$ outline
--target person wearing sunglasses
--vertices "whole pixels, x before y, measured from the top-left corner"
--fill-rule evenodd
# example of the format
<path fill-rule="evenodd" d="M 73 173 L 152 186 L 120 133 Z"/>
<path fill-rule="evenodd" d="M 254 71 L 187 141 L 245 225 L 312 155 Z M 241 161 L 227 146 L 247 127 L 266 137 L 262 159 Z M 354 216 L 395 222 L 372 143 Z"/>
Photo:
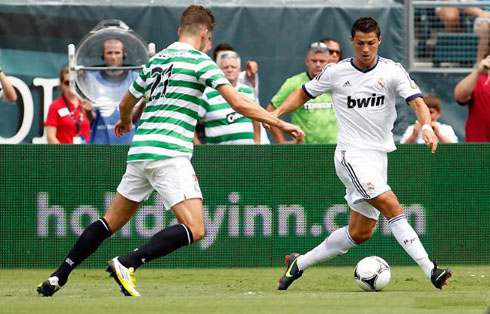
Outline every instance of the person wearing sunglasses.
<path fill-rule="evenodd" d="M 66 66 L 61 69 L 59 76 L 60 83 L 59 88 L 61 96 L 53 101 L 50 106 L 45 124 L 47 139 L 49 144 L 86 144 L 90 139 L 90 122 L 94 117 L 90 103 L 87 101 L 82 101 L 78 98 L 70 91 L 69 82 L 69 68 Z"/>
<path fill-rule="evenodd" d="M 328 60 L 327 64 L 334 63 L 338 63 L 342 58 L 342 51 L 340 47 L 340 43 L 336 40 L 332 38 L 328 37 L 324 37 L 326 38 L 319 40 L 327 45 L 327 49 L 329 53 Z"/>
<path fill-rule="evenodd" d="M 304 143 L 321 144 L 335 143 L 337 135 L 337 126 L 335 114 L 332 105 L 332 98 L 329 92 L 308 101 L 302 106 L 291 113 L 291 122 L 301 127 L 305 133 Z M 307 53 L 305 60 L 306 71 L 289 78 L 285 81 L 277 93 L 271 100 L 267 110 L 272 111 L 279 107 L 290 94 L 317 76 L 330 61 L 329 47 L 322 41 L 312 43 L 308 46 Z M 299 143 L 295 140 L 287 140 L 281 131 L 271 126 L 271 132 L 276 143 L 283 144 Z M 331 45 L 332 49 L 340 51 L 338 46 Z M 337 54 L 336 57 L 341 57 Z"/>

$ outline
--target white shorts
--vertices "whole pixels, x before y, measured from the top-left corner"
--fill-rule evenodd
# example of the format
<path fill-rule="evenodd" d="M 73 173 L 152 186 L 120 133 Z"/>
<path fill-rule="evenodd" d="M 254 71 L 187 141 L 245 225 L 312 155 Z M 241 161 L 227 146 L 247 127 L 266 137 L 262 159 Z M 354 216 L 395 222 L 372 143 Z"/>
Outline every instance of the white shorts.
<path fill-rule="evenodd" d="M 116 191 L 126 198 L 133 201 L 138 202 L 148 199 L 155 189 L 163 198 L 164 205 L 168 211 L 175 205 L 187 199 L 198 198 L 202 199 L 202 195 L 196 175 L 191 163 L 186 157 L 176 157 L 169 159 L 131 162 L 127 163 L 127 169 Z"/>
<path fill-rule="evenodd" d="M 337 175 L 346 187 L 346 193 L 345 198 L 351 209 L 371 219 L 378 220 L 380 212 L 366 201 L 374 198 L 391 189 L 387 184 L 387 153 L 378 151 L 362 150 L 335 150 L 335 166 Z"/>

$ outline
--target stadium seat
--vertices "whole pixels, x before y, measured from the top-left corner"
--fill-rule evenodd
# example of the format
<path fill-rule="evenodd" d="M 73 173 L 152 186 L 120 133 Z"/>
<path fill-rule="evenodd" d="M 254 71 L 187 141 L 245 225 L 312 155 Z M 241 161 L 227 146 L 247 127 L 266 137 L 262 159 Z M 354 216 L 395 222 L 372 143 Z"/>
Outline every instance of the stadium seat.
<path fill-rule="evenodd" d="M 463 67 L 471 67 L 476 61 L 479 35 L 475 33 L 450 33 L 442 32 L 437 34 L 436 41 L 435 52 L 434 50 L 433 61 L 434 67 L 439 67 L 441 63 L 457 63 Z"/>

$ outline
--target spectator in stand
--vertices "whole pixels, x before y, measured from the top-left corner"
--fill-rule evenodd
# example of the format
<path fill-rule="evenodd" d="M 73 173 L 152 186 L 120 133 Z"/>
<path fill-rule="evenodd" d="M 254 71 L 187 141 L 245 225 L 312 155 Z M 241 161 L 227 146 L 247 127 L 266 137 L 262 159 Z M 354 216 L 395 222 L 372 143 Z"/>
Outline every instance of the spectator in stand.
<path fill-rule="evenodd" d="M 249 60 L 245 62 L 245 70 L 240 72 L 238 80 L 239 83 L 247 85 L 253 89 L 255 94 L 256 102 L 258 102 L 259 94 L 259 84 L 258 65 L 256 61 Z M 213 60 L 217 61 L 218 55 L 226 51 L 235 51 L 231 45 L 227 43 L 221 43 L 217 45 L 213 51 Z"/>
<path fill-rule="evenodd" d="M 7 78 L 1 67 L 0 68 L 0 97 L 4 100 L 10 102 L 15 102 L 17 99 L 17 95 L 14 88 L 13 87 Z"/>
<path fill-rule="evenodd" d="M 115 136 L 114 131 L 114 126 L 119 119 L 120 115 L 117 105 L 127 91 L 129 87 L 138 76 L 138 72 L 133 70 L 110 69 L 102 71 L 92 72 L 87 74 L 88 83 L 91 95 L 95 100 L 97 104 L 95 111 L 95 120 L 92 126 L 92 133 L 91 144 L 130 144 L 135 131 L 136 126 L 129 132 L 119 137 Z M 125 55 L 123 42 L 119 39 L 115 38 L 109 38 L 103 42 L 102 57 L 106 67 L 119 67 L 123 66 Z M 145 105 L 141 104 L 135 108 L 133 115 L 133 123 L 137 122 L 143 111 Z"/>
<path fill-rule="evenodd" d="M 204 131 L 207 143 L 214 144 L 234 145 L 239 144 L 260 144 L 260 124 L 236 112 L 216 90 L 208 86 L 204 92 L 198 113 L 204 124 Z M 230 83 L 239 93 L 252 100 L 255 100 L 253 89 L 246 85 L 238 82 L 238 77 L 241 70 L 240 66 L 241 62 L 240 57 L 235 51 L 226 51 L 228 52 L 219 54 L 217 64 L 221 69 Z M 197 134 L 194 138 L 194 144 L 200 144 Z"/>
<path fill-rule="evenodd" d="M 479 63 L 476 69 L 457 84 L 454 91 L 455 98 L 458 103 L 462 105 L 467 105 L 469 109 L 469 113 L 467 118 L 465 130 L 466 136 L 466 142 L 490 142 L 490 78 L 489 74 L 490 68 L 490 55 L 489 55 Z"/>
<path fill-rule="evenodd" d="M 333 63 L 338 63 L 342 58 L 342 51 L 340 47 L 340 43 L 336 40 L 332 38 L 328 37 L 326 37 L 320 40 L 320 41 L 325 43 L 327 46 L 328 52 L 329 52 L 327 65 L 328 64 Z"/>
<path fill-rule="evenodd" d="M 441 115 L 441 102 L 440 98 L 432 94 L 428 94 L 423 97 L 424 101 L 428 107 L 431 117 L 431 125 L 433 130 L 435 134 L 438 138 L 440 143 L 457 143 L 458 139 L 453 129 L 450 125 L 443 124 L 437 121 Z M 425 143 L 422 136 L 421 127 L 422 127 L 417 120 L 413 125 L 409 126 L 402 137 L 400 141 L 401 144 L 416 143 L 421 144 Z"/>
<path fill-rule="evenodd" d="M 461 12 L 469 16 L 475 17 L 474 26 L 474 30 L 480 37 L 478 45 L 477 62 L 481 61 L 488 53 L 490 34 L 490 7 L 481 8 L 477 7 L 463 7 L 461 10 L 457 7 L 442 7 L 436 9 L 437 15 L 441 20 L 446 30 L 456 32 L 460 30 L 460 24 Z M 481 2 L 486 2 L 490 4 L 490 0 L 475 0 Z M 469 0 L 459 0 L 459 2 L 465 2 Z M 448 1 L 457 1 L 455 0 L 445 0 Z"/>
<path fill-rule="evenodd" d="M 45 123 L 47 138 L 49 144 L 86 144 L 90 139 L 90 122 L 94 117 L 90 103 L 87 101 L 83 102 L 71 93 L 69 86 L 69 68 L 66 66 L 61 69 L 59 77 L 60 83 L 59 88 L 61 93 L 60 97 L 53 101 L 49 108 L 48 114 Z"/>
<path fill-rule="evenodd" d="M 258 65 L 256 61 L 249 60 L 245 62 L 245 70 L 240 72 L 238 78 L 238 83 L 245 85 L 249 87 L 253 90 L 254 94 L 255 102 L 260 103 L 259 96 L 259 84 Z M 231 51 L 235 51 L 231 45 L 227 43 L 219 43 L 213 51 L 213 60 L 216 61 L 220 54 Z M 260 123 L 260 144 L 270 144 L 270 141 L 267 135 L 265 128 Z"/>
<path fill-rule="evenodd" d="M 337 126 L 335 113 L 332 104 L 331 92 L 327 92 L 313 99 L 310 99 L 303 105 L 291 113 L 291 119 L 292 123 L 301 127 L 305 133 L 305 143 L 315 144 L 336 143 L 337 133 Z M 289 78 L 285 82 L 271 101 L 267 109 L 269 111 L 273 111 L 280 106 L 289 95 L 320 74 L 329 61 L 328 45 L 323 42 L 313 42 L 308 48 L 305 60 L 306 67 L 306 71 Z M 298 142 L 295 140 L 289 141 L 284 137 L 283 132 L 271 126 L 271 132 L 276 142 L 280 144 L 291 144 Z M 334 58 L 333 62 L 339 58 Z"/>

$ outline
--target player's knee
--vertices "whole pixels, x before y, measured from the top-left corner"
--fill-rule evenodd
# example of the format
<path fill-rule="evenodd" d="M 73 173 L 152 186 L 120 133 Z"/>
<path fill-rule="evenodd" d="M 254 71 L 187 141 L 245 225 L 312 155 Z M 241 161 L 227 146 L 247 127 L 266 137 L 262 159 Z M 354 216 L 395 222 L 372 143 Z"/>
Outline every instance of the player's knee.
<path fill-rule="evenodd" d="M 349 230 L 349 233 L 352 239 L 356 244 L 360 244 L 365 242 L 369 240 L 372 236 L 373 232 L 372 230 Z"/>
<path fill-rule="evenodd" d="M 186 225 L 190 230 L 192 234 L 193 240 L 193 242 L 196 242 L 202 239 L 205 235 L 205 231 L 204 224 L 199 222 L 195 222 L 193 223 L 187 223 Z"/>
<path fill-rule="evenodd" d="M 195 229 L 192 230 L 193 236 L 193 241 L 196 242 L 204 238 L 205 234 L 205 229 L 203 225 L 199 225 L 201 226 L 196 226 Z"/>

